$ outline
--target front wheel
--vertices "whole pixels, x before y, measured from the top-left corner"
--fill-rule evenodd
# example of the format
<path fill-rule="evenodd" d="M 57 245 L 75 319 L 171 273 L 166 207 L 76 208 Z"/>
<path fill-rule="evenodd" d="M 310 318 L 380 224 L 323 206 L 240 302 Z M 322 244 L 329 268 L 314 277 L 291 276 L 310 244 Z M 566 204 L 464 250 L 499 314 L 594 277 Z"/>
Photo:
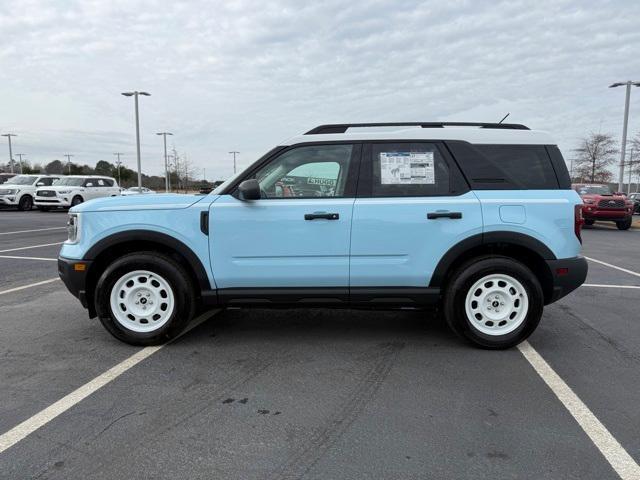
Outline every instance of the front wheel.
<path fill-rule="evenodd" d="M 32 209 L 33 205 L 33 200 L 31 196 L 29 195 L 23 195 L 20 199 L 18 203 L 18 210 L 23 211 L 28 211 Z"/>
<path fill-rule="evenodd" d="M 77 195 L 75 196 L 74 196 L 71 202 L 71 207 L 73 207 L 80 204 L 84 201 L 82 197 L 78 195 Z"/>
<path fill-rule="evenodd" d="M 530 269 L 523 264 L 511 258 L 499 256 L 488 256 L 472 260 L 464 265 L 455 272 L 447 286 L 444 301 L 444 311 L 447 322 L 454 332 L 479 347 L 490 349 L 504 349 L 512 347 L 527 339 L 538 325 L 543 311 L 544 299 L 539 281 Z"/>
<path fill-rule="evenodd" d="M 182 266 L 171 258 L 158 252 L 142 252 L 125 255 L 108 266 L 97 281 L 95 298 L 96 310 L 100 321 L 111 334 L 120 340 L 133 345 L 150 345 L 161 344 L 178 336 L 195 314 L 194 288 L 188 274 Z"/>
<path fill-rule="evenodd" d="M 616 225 L 619 230 L 627 230 L 631 227 L 632 223 L 632 217 L 628 217 L 630 218 L 620 221 L 616 222 Z"/>

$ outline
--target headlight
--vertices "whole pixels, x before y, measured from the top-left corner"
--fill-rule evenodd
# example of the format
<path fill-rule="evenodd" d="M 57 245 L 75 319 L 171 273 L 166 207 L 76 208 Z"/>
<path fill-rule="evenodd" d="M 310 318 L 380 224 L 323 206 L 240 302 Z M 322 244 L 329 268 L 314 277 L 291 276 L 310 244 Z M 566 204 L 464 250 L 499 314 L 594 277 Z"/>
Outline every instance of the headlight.
<path fill-rule="evenodd" d="M 585 199 L 582 201 L 586 204 L 594 204 L 595 202 L 595 200 L 591 199 Z"/>
<path fill-rule="evenodd" d="M 67 226 L 68 238 L 67 243 L 78 243 L 79 237 L 78 235 L 79 231 L 78 225 L 79 223 L 79 214 L 75 213 L 70 213 L 68 219 Z"/>
<path fill-rule="evenodd" d="M 64 194 L 68 194 L 72 192 L 72 190 L 60 190 L 56 193 Z"/>

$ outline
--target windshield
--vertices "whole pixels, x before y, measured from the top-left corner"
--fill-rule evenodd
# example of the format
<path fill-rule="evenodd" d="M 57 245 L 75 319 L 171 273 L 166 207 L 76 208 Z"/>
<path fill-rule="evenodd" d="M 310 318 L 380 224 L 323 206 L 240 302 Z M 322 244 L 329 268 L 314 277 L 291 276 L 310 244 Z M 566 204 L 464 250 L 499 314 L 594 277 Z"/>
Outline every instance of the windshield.
<path fill-rule="evenodd" d="M 53 183 L 56 186 L 82 186 L 85 180 L 84 178 L 75 178 L 65 177 L 67 178 L 62 178 Z"/>
<path fill-rule="evenodd" d="M 609 187 L 605 185 L 579 185 L 574 188 L 581 195 L 595 194 L 598 195 L 613 195 L 613 193 Z"/>
<path fill-rule="evenodd" d="M 36 179 L 36 177 L 24 175 L 19 175 L 12 178 L 7 181 L 8 184 L 19 185 L 31 185 Z"/>

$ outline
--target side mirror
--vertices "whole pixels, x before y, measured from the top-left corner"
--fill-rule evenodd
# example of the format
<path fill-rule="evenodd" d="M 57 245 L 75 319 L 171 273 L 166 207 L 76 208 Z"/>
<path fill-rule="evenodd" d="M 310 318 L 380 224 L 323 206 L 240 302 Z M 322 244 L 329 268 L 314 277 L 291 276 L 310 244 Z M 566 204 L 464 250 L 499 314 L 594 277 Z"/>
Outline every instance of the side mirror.
<path fill-rule="evenodd" d="M 250 179 L 242 182 L 238 187 L 239 196 L 240 200 L 257 200 L 261 198 L 260 186 L 256 179 Z"/>
<path fill-rule="evenodd" d="M 85 184 L 85 187 L 92 187 L 93 185 L 93 183 L 91 182 L 89 182 Z"/>
<path fill-rule="evenodd" d="M 37 182 L 36 185 L 37 187 L 44 186 L 45 186 L 45 183 L 43 182 Z"/>

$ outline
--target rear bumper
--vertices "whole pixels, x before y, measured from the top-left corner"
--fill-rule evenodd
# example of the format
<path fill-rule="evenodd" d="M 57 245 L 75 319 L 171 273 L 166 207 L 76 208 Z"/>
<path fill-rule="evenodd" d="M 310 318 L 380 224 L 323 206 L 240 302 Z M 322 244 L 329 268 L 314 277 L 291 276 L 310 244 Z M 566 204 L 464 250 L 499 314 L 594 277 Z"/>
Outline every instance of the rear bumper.
<path fill-rule="evenodd" d="M 79 299 L 84 308 L 89 308 L 86 296 L 86 285 L 87 275 L 91 262 L 91 261 L 63 258 L 65 257 L 58 257 L 58 272 L 61 279 L 71 294 Z M 75 264 L 84 264 L 84 270 L 76 270 Z"/>
<path fill-rule="evenodd" d="M 546 303 L 552 303 L 567 295 L 582 285 L 586 278 L 588 270 L 587 260 L 581 256 L 571 258 L 554 260 L 545 260 L 550 270 L 553 280 L 553 287 L 552 294 Z"/>

